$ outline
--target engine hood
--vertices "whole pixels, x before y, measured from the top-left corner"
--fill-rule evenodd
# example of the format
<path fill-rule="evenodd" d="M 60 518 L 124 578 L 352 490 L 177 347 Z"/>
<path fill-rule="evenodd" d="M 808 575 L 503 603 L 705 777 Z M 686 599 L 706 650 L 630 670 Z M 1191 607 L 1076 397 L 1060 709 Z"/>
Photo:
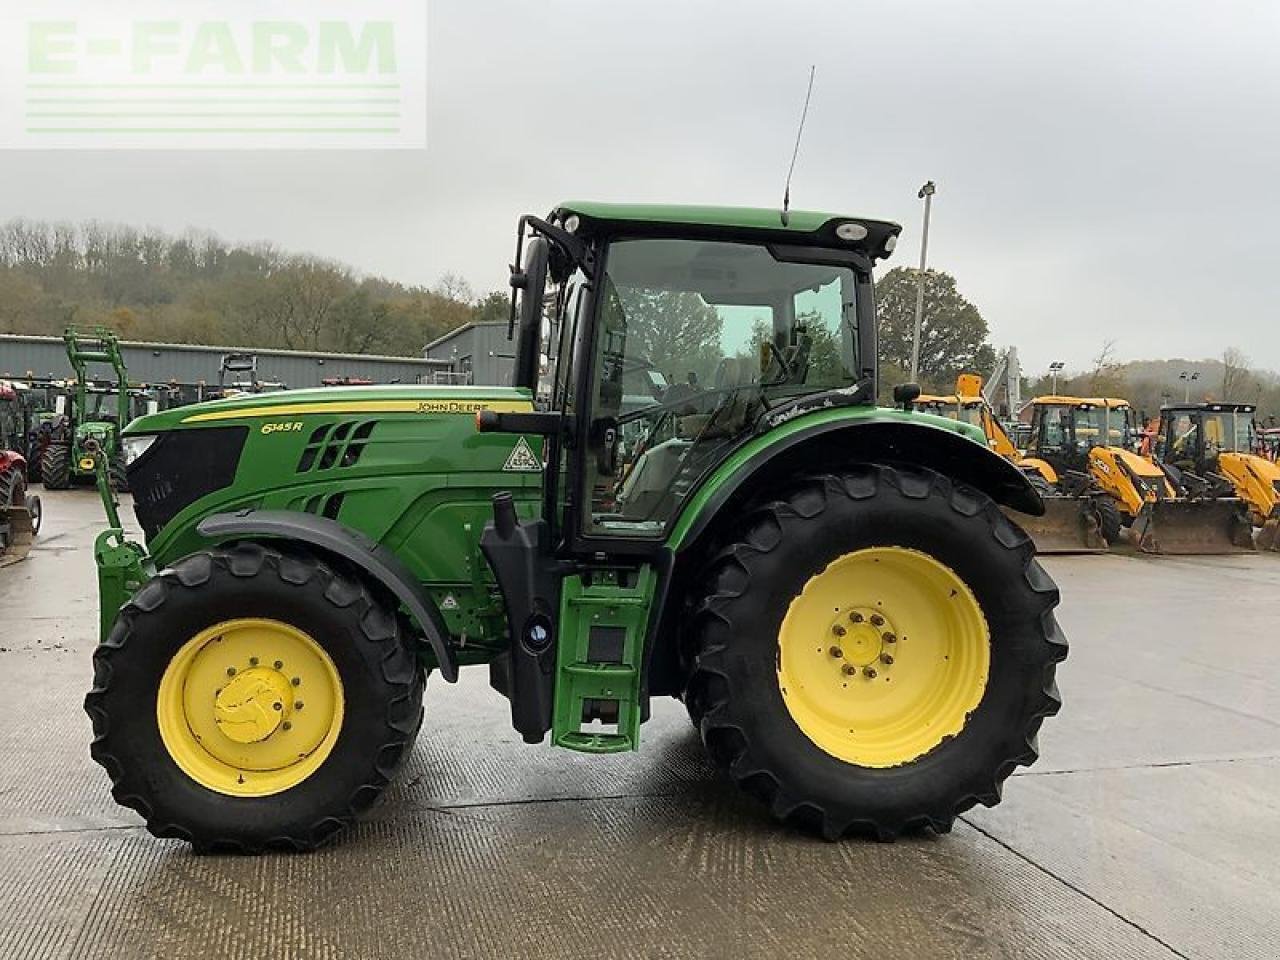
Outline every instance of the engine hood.
<path fill-rule="evenodd" d="M 505 387 L 445 386 L 363 386 L 310 389 L 238 396 L 169 410 L 139 418 L 127 426 L 126 435 L 152 434 L 193 427 L 267 419 L 287 420 L 308 415 L 401 413 L 472 416 L 481 409 L 511 411 L 531 409 L 531 396 L 528 390 Z"/>

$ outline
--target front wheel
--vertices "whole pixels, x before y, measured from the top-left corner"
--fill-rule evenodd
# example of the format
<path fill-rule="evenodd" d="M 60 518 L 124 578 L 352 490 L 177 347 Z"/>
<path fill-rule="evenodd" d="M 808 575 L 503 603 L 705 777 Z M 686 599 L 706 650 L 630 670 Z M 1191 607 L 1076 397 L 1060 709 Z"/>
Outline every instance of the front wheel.
<path fill-rule="evenodd" d="M 312 849 L 337 832 L 379 796 L 415 737 L 421 719 L 422 671 L 403 638 L 396 609 L 377 600 L 365 586 L 312 557 L 249 544 L 193 554 L 151 580 L 124 606 L 110 635 L 94 654 L 94 686 L 84 703 L 95 728 L 91 755 L 110 773 L 116 800 L 138 811 L 156 836 L 185 839 L 199 850 L 258 852 L 267 848 Z"/>
<path fill-rule="evenodd" d="M 703 598 L 693 622 L 695 657 L 686 698 L 712 758 L 742 787 L 767 802 L 775 818 L 808 824 L 831 840 L 854 831 L 887 840 L 912 829 L 949 830 L 956 815 L 973 805 L 998 803 L 1001 783 L 1016 766 L 1034 762 L 1040 721 L 1060 708 L 1053 672 L 1067 649 L 1052 613 L 1059 591 L 1036 561 L 1031 541 L 984 495 L 929 471 L 866 466 L 842 475 L 813 476 L 801 482 L 785 499 L 762 505 L 749 516 L 740 539 L 719 552 L 707 569 Z"/>

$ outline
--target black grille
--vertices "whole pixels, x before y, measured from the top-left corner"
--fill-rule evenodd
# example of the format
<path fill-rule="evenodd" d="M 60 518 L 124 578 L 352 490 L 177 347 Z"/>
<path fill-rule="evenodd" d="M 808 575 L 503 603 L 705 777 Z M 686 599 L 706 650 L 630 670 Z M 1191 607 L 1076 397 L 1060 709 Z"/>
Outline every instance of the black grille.
<path fill-rule="evenodd" d="M 136 517 L 149 541 L 180 511 L 202 497 L 232 484 L 249 430 L 244 426 L 176 430 L 160 435 L 150 448 L 127 469 L 129 487 L 133 494 Z"/>
<path fill-rule="evenodd" d="M 332 425 L 324 425 L 313 431 L 299 460 L 296 472 L 303 473 L 313 469 L 326 470 L 336 467 L 343 468 L 354 466 L 360 458 L 375 425 L 374 421 L 359 423 L 348 421 Z"/>

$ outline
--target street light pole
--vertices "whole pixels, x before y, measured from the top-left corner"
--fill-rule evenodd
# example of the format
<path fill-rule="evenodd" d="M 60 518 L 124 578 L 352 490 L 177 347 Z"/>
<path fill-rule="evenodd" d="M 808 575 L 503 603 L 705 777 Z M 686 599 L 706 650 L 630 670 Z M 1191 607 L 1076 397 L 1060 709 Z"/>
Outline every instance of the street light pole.
<path fill-rule="evenodd" d="M 1199 379 L 1200 375 L 1199 371 L 1190 372 L 1184 371 L 1180 375 L 1180 379 L 1184 381 L 1184 403 L 1188 403 L 1191 385 L 1195 381 Z"/>
<path fill-rule="evenodd" d="M 916 307 L 912 348 L 911 371 L 910 382 L 918 382 L 919 358 L 923 309 L 925 276 L 929 225 L 932 197 L 937 190 L 933 181 L 928 181 L 920 189 L 917 196 L 924 200 L 923 224 L 919 270 L 918 275 Z"/>
<path fill-rule="evenodd" d="M 1052 395 L 1057 396 L 1058 375 L 1064 369 L 1065 363 L 1059 361 L 1051 362 L 1049 369 L 1051 373 L 1052 385 Z"/>

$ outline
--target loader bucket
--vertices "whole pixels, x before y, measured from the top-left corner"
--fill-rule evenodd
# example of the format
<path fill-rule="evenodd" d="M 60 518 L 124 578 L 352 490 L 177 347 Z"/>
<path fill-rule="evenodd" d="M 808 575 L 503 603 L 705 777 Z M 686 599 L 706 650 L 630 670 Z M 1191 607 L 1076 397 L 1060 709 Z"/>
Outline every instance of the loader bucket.
<path fill-rule="evenodd" d="M 1037 517 L 1007 511 L 1009 517 L 1031 537 L 1039 554 L 1081 553 L 1106 552 L 1107 546 L 1101 531 L 1101 522 L 1092 498 L 1088 497 L 1045 496 L 1043 500 L 1045 507 L 1045 515 Z"/>
<path fill-rule="evenodd" d="M 1209 499 L 1160 500 L 1147 505 L 1135 520 L 1131 531 L 1139 549 L 1144 553 L 1186 555 L 1249 552 L 1254 550 L 1252 528 L 1248 521 L 1243 503 L 1236 498 Z"/>
<path fill-rule="evenodd" d="M 25 507 L 7 507 L 3 509 L 3 519 L 0 519 L 0 528 L 7 528 L 7 535 L 3 540 L 3 547 L 0 551 L 0 567 L 7 566 L 24 559 L 31 549 L 36 530 L 32 513 Z"/>

